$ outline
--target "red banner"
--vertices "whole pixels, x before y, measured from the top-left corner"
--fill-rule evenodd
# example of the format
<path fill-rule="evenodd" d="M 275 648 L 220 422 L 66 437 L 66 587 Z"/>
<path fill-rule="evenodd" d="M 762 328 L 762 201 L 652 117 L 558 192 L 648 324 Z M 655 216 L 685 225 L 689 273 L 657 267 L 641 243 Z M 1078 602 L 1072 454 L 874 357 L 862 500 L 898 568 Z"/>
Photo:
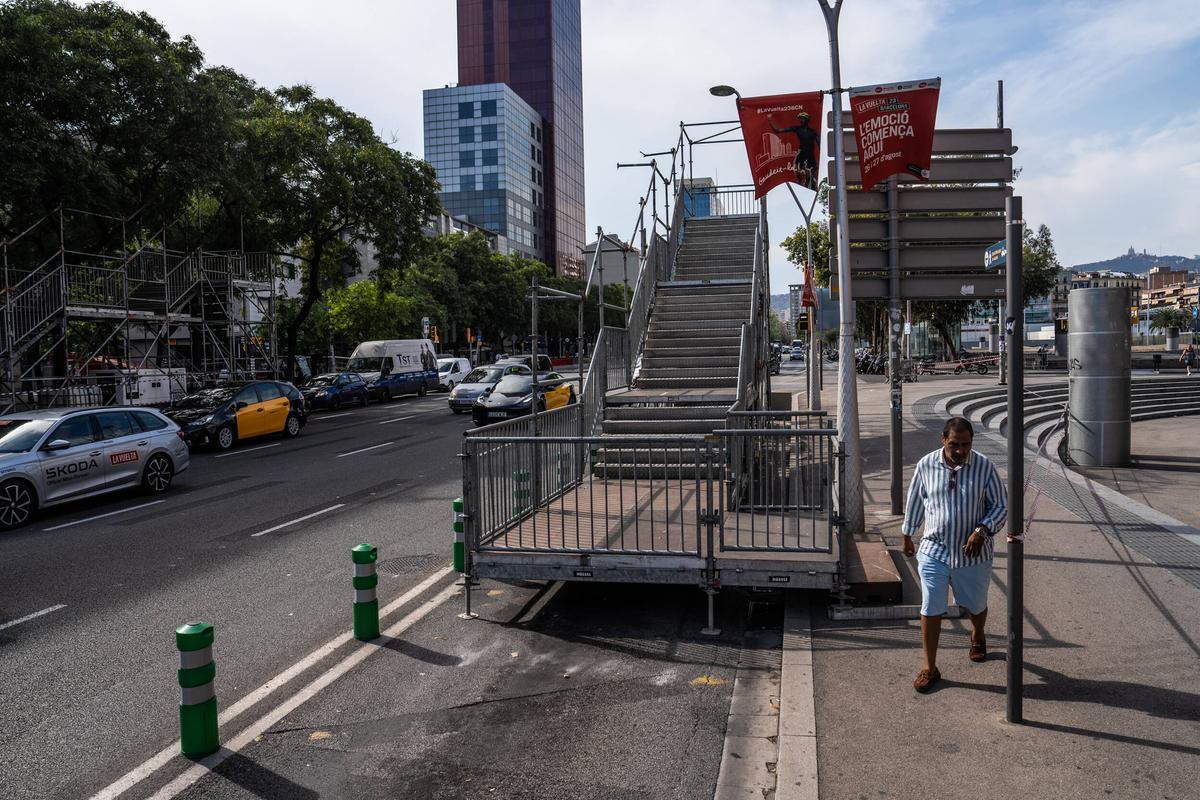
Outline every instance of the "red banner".
<path fill-rule="evenodd" d="M 823 95 L 820 91 L 779 95 L 742 98 L 738 100 L 738 110 L 757 199 L 765 196 L 770 189 L 785 182 L 792 181 L 815 191 L 818 184 Z"/>
<path fill-rule="evenodd" d="M 900 84 L 850 88 L 849 98 L 861 167 L 863 191 L 869 190 L 878 183 L 895 174 L 907 174 L 925 182 L 929 179 L 934 131 L 940 86 L 940 78 Z"/>
<path fill-rule="evenodd" d="M 815 308 L 816 302 L 815 294 L 813 288 L 815 277 L 812 263 L 806 262 L 804 273 L 804 282 L 802 290 L 800 305 L 806 308 Z"/>

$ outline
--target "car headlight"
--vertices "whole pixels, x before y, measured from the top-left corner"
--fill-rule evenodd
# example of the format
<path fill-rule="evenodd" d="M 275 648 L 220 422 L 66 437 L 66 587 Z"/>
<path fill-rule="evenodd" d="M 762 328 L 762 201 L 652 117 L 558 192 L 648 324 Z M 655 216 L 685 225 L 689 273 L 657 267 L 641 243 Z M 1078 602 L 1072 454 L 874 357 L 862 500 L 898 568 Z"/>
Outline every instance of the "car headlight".
<path fill-rule="evenodd" d="M 514 404 L 517 406 L 526 406 L 531 404 L 533 395 L 530 394 L 523 397 Z"/>
<path fill-rule="evenodd" d="M 212 421 L 214 414 L 210 414 L 193 421 L 189 424 L 189 427 L 198 427 L 206 425 Z"/>

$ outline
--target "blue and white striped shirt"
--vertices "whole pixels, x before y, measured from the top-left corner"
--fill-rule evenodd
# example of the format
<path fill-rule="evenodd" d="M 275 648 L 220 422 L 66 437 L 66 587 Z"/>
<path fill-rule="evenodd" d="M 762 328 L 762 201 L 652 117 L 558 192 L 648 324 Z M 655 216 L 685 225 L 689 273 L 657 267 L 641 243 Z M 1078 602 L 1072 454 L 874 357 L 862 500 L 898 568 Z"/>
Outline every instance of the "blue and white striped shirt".
<path fill-rule="evenodd" d="M 961 551 L 972 531 L 981 523 L 995 534 L 1007 518 L 1007 495 L 995 465 L 981 453 L 970 451 L 965 465 L 953 467 L 946 463 L 941 448 L 921 458 L 917 465 L 910 486 L 902 528 L 904 535 L 913 536 L 924 521 L 924 533 L 917 551 L 952 568 L 976 564 L 993 559 L 993 544 L 990 538 L 976 557 L 969 558 Z M 952 475 L 956 475 L 954 489 L 950 488 Z"/>

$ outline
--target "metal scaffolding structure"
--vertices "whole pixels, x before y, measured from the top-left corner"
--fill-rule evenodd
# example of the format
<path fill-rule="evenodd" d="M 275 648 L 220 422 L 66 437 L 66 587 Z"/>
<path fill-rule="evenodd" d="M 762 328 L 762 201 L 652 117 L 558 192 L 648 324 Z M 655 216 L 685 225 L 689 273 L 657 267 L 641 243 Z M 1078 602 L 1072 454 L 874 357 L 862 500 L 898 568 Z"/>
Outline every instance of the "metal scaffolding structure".
<path fill-rule="evenodd" d="M 251 377 L 278 377 L 280 370 L 276 340 L 276 312 L 281 264 L 271 254 L 169 248 L 166 225 L 148 236 L 143 229 L 131 237 L 135 221 L 61 207 L 11 239 L 0 240 L 3 286 L 0 314 L 0 413 L 52 406 L 130 404 L 167 401 L 192 390 L 226 380 Z M 107 252 L 91 253 L 75 245 L 84 230 L 111 230 Z M 142 391 L 148 380 L 157 388 L 152 394 Z"/>

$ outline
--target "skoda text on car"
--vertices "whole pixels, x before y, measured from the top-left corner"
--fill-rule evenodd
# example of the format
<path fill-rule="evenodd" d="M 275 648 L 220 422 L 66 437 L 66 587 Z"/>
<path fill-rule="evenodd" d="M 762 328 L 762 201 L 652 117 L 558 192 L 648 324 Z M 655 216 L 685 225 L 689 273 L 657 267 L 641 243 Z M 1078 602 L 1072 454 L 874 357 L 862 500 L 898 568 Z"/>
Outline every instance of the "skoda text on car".
<path fill-rule="evenodd" d="M 471 372 L 471 367 L 468 359 L 460 357 L 442 357 L 437 360 L 439 382 L 442 389 L 449 392 L 457 385 L 463 381 L 467 374 Z"/>
<path fill-rule="evenodd" d="M 337 409 L 345 405 L 359 404 L 366 406 L 369 401 L 369 392 L 365 381 L 359 374 L 352 372 L 322 374 L 312 378 L 303 386 L 302 393 L 312 410 L 326 408 Z"/>
<path fill-rule="evenodd" d="M 0 417 L 0 529 L 10 529 L 28 521 L 38 509 L 107 492 L 138 486 L 153 494 L 167 491 L 175 475 L 189 468 L 189 452 L 178 426 L 153 409 L 112 407 L 87 409 L 57 409 L 14 413 Z"/>
<path fill-rule="evenodd" d="M 451 390 L 448 402 L 450 409 L 456 414 L 470 411 L 479 397 L 493 386 L 505 375 L 531 375 L 529 368 L 519 364 L 511 364 L 496 364 L 480 367 L 473 370 L 456 386 Z"/>
<path fill-rule="evenodd" d="M 246 383 L 224 384 L 189 395 L 173 404 L 163 413 L 181 427 L 189 445 L 211 445 L 220 450 L 228 450 L 239 440 L 278 433 L 290 438 L 298 435 L 308 417 L 308 405 L 298 389 L 289 383 L 263 380 Z"/>
<path fill-rule="evenodd" d="M 438 376 L 435 349 L 430 339 L 412 339 L 408 340 L 387 340 L 363 342 L 356 347 L 347 366 L 347 370 L 355 372 L 364 377 L 372 400 L 387 400 L 406 394 L 424 395 L 428 389 L 438 387 Z"/>
<path fill-rule="evenodd" d="M 533 376 L 526 374 L 504 376 L 488 391 L 481 395 L 472 408 L 473 421 L 477 426 L 525 415 L 530 413 L 534 401 Z M 538 374 L 539 411 L 552 410 L 575 402 L 575 392 L 564 376 L 553 372 Z"/>

